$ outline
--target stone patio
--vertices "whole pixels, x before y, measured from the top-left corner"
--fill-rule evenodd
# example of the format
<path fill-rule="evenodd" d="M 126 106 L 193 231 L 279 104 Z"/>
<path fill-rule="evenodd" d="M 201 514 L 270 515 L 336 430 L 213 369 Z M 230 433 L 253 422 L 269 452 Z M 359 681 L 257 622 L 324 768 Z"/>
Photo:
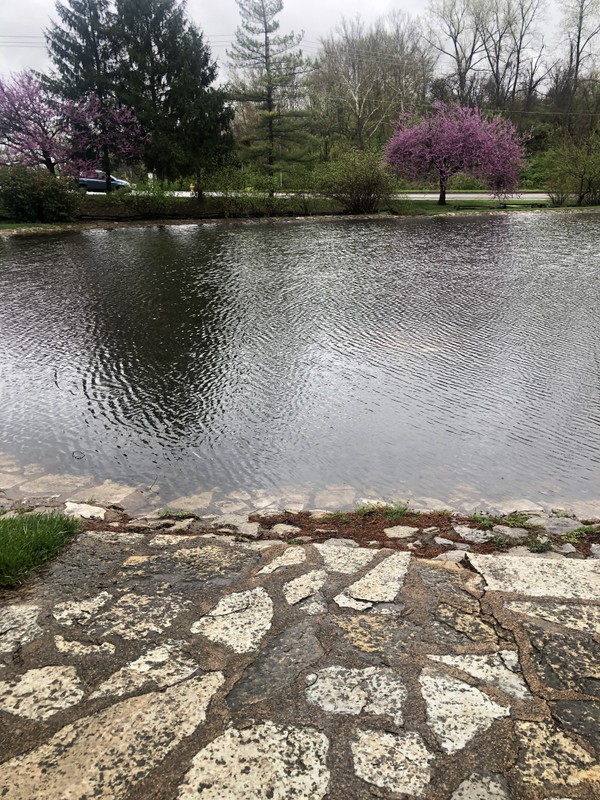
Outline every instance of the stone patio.
<path fill-rule="evenodd" d="M 362 548 L 340 540 L 304 545 L 173 531 L 125 532 L 108 530 L 83 532 L 61 555 L 21 590 L 2 594 L 0 615 L 0 796 L 6 800 L 88 799 L 202 800 L 412 798 L 437 800 L 543 800 L 600 798 L 600 559 L 537 559 L 468 553 L 462 563 L 420 559 L 400 550 Z"/>

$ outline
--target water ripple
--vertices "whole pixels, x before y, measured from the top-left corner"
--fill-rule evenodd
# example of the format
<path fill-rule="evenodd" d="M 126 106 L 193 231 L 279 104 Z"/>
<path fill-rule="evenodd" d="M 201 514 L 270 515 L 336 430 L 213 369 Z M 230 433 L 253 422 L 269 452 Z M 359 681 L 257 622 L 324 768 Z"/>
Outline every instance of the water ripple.
<path fill-rule="evenodd" d="M 87 453 L 86 468 L 103 479 L 117 474 L 135 481 L 159 478 L 165 493 L 182 494 L 200 485 L 230 488 L 346 482 L 386 492 L 406 485 L 419 494 L 439 495 L 462 481 L 482 494 L 498 494 L 497 488 L 522 495 L 547 490 L 585 498 L 600 480 L 600 287 L 596 251 L 598 215 L 523 214 L 503 217 L 217 226 L 108 231 L 3 242 L 0 275 L 0 446 L 30 461 L 69 471 L 73 449 Z"/>

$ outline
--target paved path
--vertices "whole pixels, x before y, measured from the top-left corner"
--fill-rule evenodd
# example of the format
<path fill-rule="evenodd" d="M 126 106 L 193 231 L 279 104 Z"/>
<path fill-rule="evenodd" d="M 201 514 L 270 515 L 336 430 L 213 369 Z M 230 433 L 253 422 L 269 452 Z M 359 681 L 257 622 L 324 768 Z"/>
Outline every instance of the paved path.
<path fill-rule="evenodd" d="M 118 798 L 201 800 L 403 798 L 486 800 L 600 797 L 600 560 L 539 559 L 469 554 L 467 566 L 415 559 L 407 552 L 367 549 L 337 542 L 299 546 L 267 541 L 241 542 L 216 534 L 85 532 L 38 578 L 17 593 L 3 595 L 0 612 L 0 796 L 6 800 Z"/>

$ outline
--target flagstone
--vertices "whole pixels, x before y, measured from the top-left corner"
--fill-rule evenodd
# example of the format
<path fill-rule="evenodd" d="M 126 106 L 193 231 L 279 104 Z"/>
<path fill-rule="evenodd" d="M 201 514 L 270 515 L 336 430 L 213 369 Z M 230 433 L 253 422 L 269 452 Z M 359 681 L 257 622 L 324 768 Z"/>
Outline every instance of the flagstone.
<path fill-rule="evenodd" d="M 273 603 L 263 586 L 254 589 L 229 595 L 221 599 L 215 608 L 204 617 L 192 625 L 191 633 L 201 634 L 212 641 L 225 645 L 237 653 L 246 653 L 258 649 L 260 642 L 271 626 L 273 614 Z"/>
<path fill-rule="evenodd" d="M 427 719 L 443 750 L 450 754 L 457 752 L 467 746 L 474 737 L 488 729 L 495 721 L 509 715 L 509 707 L 501 706 L 478 689 L 462 681 L 437 671 L 427 669 L 422 671 L 420 681 L 427 712 Z"/>
<path fill-rule="evenodd" d="M 310 727 L 284 726 L 268 721 L 240 730 L 231 728 L 211 742 L 196 755 L 179 791 L 178 800 L 241 800 L 323 800 L 329 785 L 330 775 L 327 763 L 329 744 L 326 735 Z"/>

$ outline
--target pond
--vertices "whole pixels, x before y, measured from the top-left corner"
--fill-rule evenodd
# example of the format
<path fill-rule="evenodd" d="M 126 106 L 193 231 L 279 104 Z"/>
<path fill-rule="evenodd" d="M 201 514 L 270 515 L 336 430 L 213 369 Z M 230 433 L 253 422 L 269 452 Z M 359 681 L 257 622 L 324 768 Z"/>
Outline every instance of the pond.
<path fill-rule="evenodd" d="M 52 236 L 16 238 L 0 242 L 0 450 L 59 472 L 85 471 L 101 479 L 159 482 L 165 499 L 206 486 L 224 490 L 350 484 L 361 492 L 392 496 L 477 497 L 586 498 L 600 496 L 600 281 L 598 266 L 599 215 L 591 213 L 531 213 L 507 215 L 405 219 L 266 222 L 99 230 Z"/>

